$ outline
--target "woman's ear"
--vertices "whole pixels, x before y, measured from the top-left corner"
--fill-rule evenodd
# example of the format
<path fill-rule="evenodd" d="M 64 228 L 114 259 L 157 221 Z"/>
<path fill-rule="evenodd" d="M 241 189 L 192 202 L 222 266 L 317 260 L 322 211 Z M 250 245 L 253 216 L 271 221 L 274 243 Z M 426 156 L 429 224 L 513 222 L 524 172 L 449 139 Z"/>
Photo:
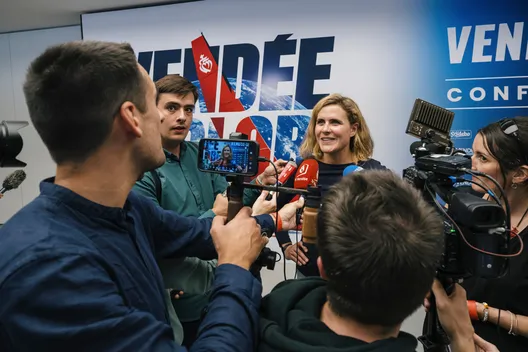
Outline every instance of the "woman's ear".
<path fill-rule="evenodd" d="M 359 125 L 358 123 L 355 123 L 351 125 L 350 130 L 350 138 L 354 137 L 357 133 Z"/>
<path fill-rule="evenodd" d="M 528 183 L 528 166 L 524 165 L 520 166 L 515 172 L 513 176 L 512 183 L 518 184 L 517 183 L 521 184 L 524 183 Z"/>

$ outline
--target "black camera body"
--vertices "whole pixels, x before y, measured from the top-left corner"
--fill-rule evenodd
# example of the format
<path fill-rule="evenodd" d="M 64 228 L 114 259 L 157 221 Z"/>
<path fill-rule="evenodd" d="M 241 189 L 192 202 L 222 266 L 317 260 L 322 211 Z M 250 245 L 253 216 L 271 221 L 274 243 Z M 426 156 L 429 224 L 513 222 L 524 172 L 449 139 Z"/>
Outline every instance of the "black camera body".
<path fill-rule="evenodd" d="M 438 274 L 444 278 L 459 279 L 475 276 L 486 278 L 494 278 L 502 276 L 506 272 L 508 259 L 484 253 L 481 251 L 497 254 L 508 254 L 508 235 L 505 231 L 506 215 L 502 207 L 473 194 L 461 191 L 456 188 L 457 176 L 461 176 L 460 171 L 452 172 L 451 176 L 448 171 L 467 167 L 461 160 L 465 157 L 437 156 L 434 164 L 429 157 L 417 158 L 414 166 L 404 170 L 404 178 L 409 182 L 422 191 L 426 200 L 438 209 L 444 220 L 444 251 L 438 266 Z M 444 202 L 445 206 L 440 205 L 440 201 Z"/>
<path fill-rule="evenodd" d="M 437 276 L 448 293 L 452 290 L 452 283 L 473 276 L 484 278 L 498 278 L 506 273 L 509 261 L 509 219 L 502 206 L 484 199 L 478 195 L 460 190 L 456 185 L 465 182 L 477 182 L 463 178 L 467 174 L 476 174 L 470 170 L 472 166 L 471 160 L 465 153 L 455 150 L 449 135 L 454 116 L 453 112 L 417 98 L 412 112 L 406 133 L 417 137 L 421 140 L 412 144 L 410 150 L 415 160 L 415 165 L 403 170 L 403 178 L 422 192 L 426 200 L 437 209 L 442 217 L 444 232 L 444 248 L 437 267 Z M 435 307 L 434 295 L 430 297 L 431 308 L 424 322 L 423 335 L 417 339 L 424 345 L 424 351 L 448 351 L 449 340 L 439 322 Z"/>
<path fill-rule="evenodd" d="M 420 136 L 421 140 L 411 145 L 411 153 L 415 159 L 415 165 L 404 170 L 402 177 L 422 191 L 426 200 L 438 209 L 444 220 L 444 251 L 438 267 L 439 276 L 450 279 L 459 279 L 475 276 L 486 278 L 495 278 L 504 275 L 508 264 L 508 258 L 496 256 L 496 254 L 508 254 L 509 235 L 506 230 L 506 215 L 503 208 L 498 204 L 488 201 L 477 195 L 459 190 L 456 185 L 464 181 L 463 177 L 471 167 L 471 158 L 454 150 L 449 134 L 454 115 L 452 112 L 417 98 L 406 133 L 416 136 Z M 446 206 L 440 205 L 441 200 Z"/>

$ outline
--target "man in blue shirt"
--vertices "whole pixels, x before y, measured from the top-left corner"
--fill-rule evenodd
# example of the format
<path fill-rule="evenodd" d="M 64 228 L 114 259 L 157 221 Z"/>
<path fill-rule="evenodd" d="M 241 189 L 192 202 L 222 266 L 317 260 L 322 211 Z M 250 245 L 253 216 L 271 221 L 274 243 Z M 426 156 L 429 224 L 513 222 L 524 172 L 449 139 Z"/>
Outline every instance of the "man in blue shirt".
<path fill-rule="evenodd" d="M 43 349 L 57 351 L 184 351 L 174 341 L 163 296 L 163 282 L 155 260 L 169 257 L 192 256 L 208 259 L 218 255 L 218 266 L 209 304 L 196 341 L 191 350 L 250 351 L 254 349 L 257 330 L 257 313 L 262 286 L 247 270 L 268 240 L 259 235 L 262 228 L 274 228 L 273 216 L 267 215 L 251 218 L 249 209 L 243 209 L 228 225 L 221 216 L 210 219 L 185 218 L 160 208 L 151 201 L 130 191 L 144 172 L 161 166 L 165 160 L 159 130 L 162 117 L 156 107 L 156 88 L 145 70 L 138 65 L 132 48 L 127 44 L 81 41 L 50 47 L 30 65 L 23 90 L 32 122 L 57 165 L 56 176 L 40 183 L 41 194 L 11 218 L 0 230 L 0 351 L 31 351 Z M 295 207 L 282 208 L 279 215 L 284 228 L 293 228 Z"/>

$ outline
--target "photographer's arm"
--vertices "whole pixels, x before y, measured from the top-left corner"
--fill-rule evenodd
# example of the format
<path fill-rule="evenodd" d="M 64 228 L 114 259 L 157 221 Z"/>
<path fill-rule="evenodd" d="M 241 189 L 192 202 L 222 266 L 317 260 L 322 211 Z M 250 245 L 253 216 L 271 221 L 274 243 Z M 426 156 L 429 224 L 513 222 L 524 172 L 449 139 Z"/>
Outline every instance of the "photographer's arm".
<path fill-rule="evenodd" d="M 217 215 L 226 216 L 227 214 L 227 199 L 223 199 L 218 196 L 224 194 L 228 187 L 228 183 L 223 175 L 216 174 L 210 173 L 213 190 L 213 193 L 216 198 L 214 203 L 213 208 L 208 210 L 199 217 L 202 218 L 209 218 L 213 217 Z"/>
<path fill-rule="evenodd" d="M 488 323 L 497 325 L 512 334 L 528 337 L 528 317 L 523 315 L 516 314 L 512 312 L 488 306 L 488 316 L 487 321 Z M 472 319 L 477 319 L 483 322 L 486 308 L 483 303 L 472 301 L 468 301 L 468 307 L 471 316 L 472 310 L 476 309 L 477 314 L 476 318 L 473 314 Z M 499 310 L 500 312 L 500 322 L 499 319 Z"/>
<path fill-rule="evenodd" d="M 253 180 L 249 183 L 253 184 L 270 186 L 275 185 L 277 181 L 277 177 L 276 172 L 274 167 L 270 163 L 266 168 L 263 173 L 259 175 Z M 244 190 L 243 205 L 251 207 L 258 197 L 260 195 L 261 191 L 257 189 L 250 189 L 246 188 Z M 274 162 L 275 165 L 279 174 L 281 173 L 287 163 L 286 161 L 280 159 Z"/>
<path fill-rule="evenodd" d="M 149 229 L 152 239 L 153 249 L 158 259 L 168 258 L 189 257 L 197 257 L 203 259 L 212 259 L 216 258 L 216 252 L 210 234 L 212 218 L 204 218 L 200 219 L 193 217 L 183 217 L 171 211 L 165 210 L 148 200 L 144 197 L 137 195 L 141 203 L 146 216 L 144 218 L 149 220 L 145 224 Z M 292 203 L 291 205 L 279 211 L 280 226 L 286 230 L 294 228 L 295 224 L 295 212 L 299 205 Z M 275 215 L 263 214 L 254 217 L 262 229 L 275 230 Z"/>
<path fill-rule="evenodd" d="M 276 193 L 275 192 L 270 200 L 266 200 L 266 198 L 270 192 L 268 191 L 262 191 L 258 198 L 254 203 L 252 207 L 252 216 L 264 214 L 268 214 L 272 213 L 276 211 L 277 201 Z"/>
<path fill-rule="evenodd" d="M 308 259 L 304 253 L 307 252 L 307 248 L 300 241 L 292 245 L 292 243 L 288 231 L 276 231 L 275 236 L 286 258 L 287 259 L 295 261 L 299 265 L 305 265 L 308 261 Z M 276 194 L 274 194 L 272 200 L 266 202 L 265 198 L 269 192 L 263 191 L 253 206 L 253 215 L 264 213 L 272 214 L 275 210 L 276 202 Z"/>

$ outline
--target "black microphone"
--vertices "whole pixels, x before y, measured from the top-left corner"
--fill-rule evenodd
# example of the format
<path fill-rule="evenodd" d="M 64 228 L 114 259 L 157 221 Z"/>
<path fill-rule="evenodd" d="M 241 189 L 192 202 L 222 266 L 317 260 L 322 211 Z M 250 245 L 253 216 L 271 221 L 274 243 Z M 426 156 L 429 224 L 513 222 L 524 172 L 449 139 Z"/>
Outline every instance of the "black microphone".
<path fill-rule="evenodd" d="M 8 191 L 14 189 L 18 188 L 23 181 L 24 181 L 26 177 L 26 173 L 22 170 L 17 170 L 5 178 L 2 184 L 2 189 L 0 189 L 0 193 L 3 194 Z"/>

